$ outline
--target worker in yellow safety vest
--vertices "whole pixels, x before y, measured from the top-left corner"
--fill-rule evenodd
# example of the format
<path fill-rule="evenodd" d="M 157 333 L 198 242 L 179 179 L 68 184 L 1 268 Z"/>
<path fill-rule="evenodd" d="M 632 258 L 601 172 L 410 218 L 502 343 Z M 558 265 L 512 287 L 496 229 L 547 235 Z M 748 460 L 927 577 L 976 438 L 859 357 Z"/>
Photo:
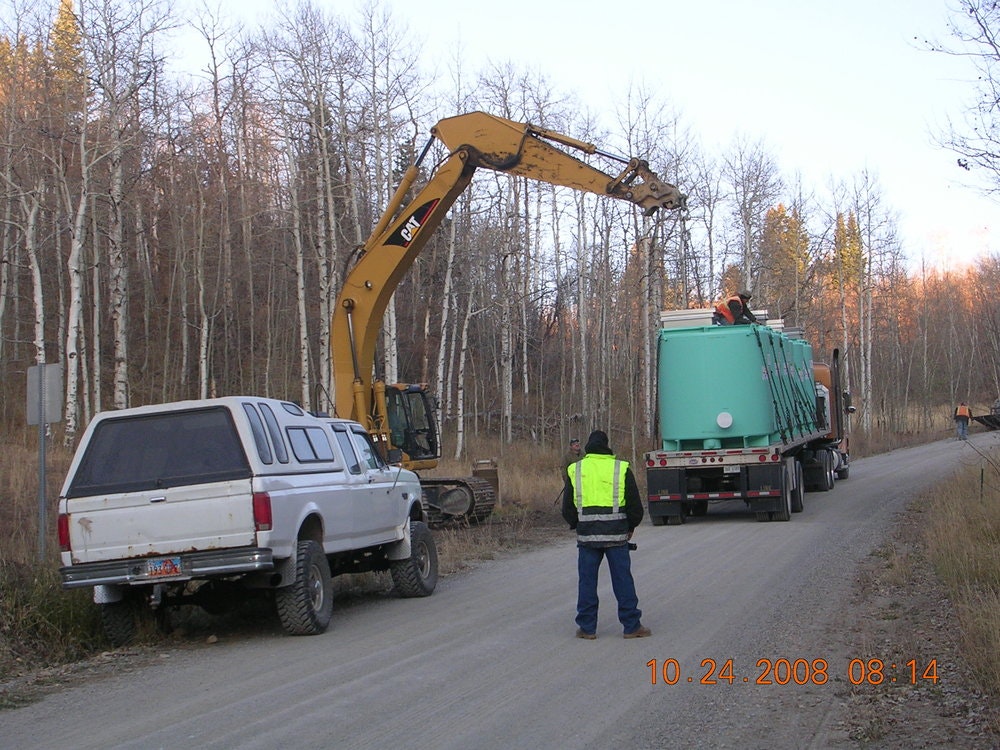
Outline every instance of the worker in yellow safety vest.
<path fill-rule="evenodd" d="M 953 418 L 956 424 L 957 432 L 957 439 L 962 440 L 967 440 L 968 434 L 968 425 L 973 415 L 970 408 L 965 401 L 961 401 L 955 410 Z"/>
<path fill-rule="evenodd" d="M 599 430 L 592 432 L 584 449 L 585 456 L 566 468 L 562 515 L 572 529 L 577 530 L 578 568 L 577 637 L 589 640 L 596 639 L 598 612 L 597 584 L 601 561 L 607 557 L 613 591 L 618 603 L 618 614 L 625 638 L 639 638 L 651 635 L 651 630 L 641 624 L 641 615 L 631 570 L 630 543 L 634 530 L 642 521 L 644 512 L 635 478 L 627 462 L 616 458 L 609 446 L 607 433 Z"/>

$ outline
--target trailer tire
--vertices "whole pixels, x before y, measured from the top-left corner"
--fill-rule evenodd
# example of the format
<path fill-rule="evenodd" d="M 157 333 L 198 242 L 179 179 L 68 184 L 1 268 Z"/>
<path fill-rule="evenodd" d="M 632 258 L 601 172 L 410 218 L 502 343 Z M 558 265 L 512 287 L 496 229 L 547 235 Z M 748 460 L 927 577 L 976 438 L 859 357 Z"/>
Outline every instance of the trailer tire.
<path fill-rule="evenodd" d="M 686 521 L 686 510 L 682 509 L 682 513 L 678 515 L 672 515 L 666 517 L 666 521 L 667 525 L 683 525 Z"/>
<path fill-rule="evenodd" d="M 651 516 L 650 518 L 653 526 L 664 526 L 667 522 L 667 516 Z"/>
<path fill-rule="evenodd" d="M 804 507 L 804 474 L 801 462 L 795 461 L 795 486 L 792 491 L 791 502 L 791 513 L 797 513 L 802 512 Z"/>
<path fill-rule="evenodd" d="M 289 635 L 315 635 L 325 632 L 332 618 L 333 603 L 332 581 L 329 563 L 320 544 L 312 540 L 299 541 L 296 549 L 295 578 L 291 585 L 277 589 L 275 593 L 276 608 L 283 627 Z"/>
<path fill-rule="evenodd" d="M 783 472 L 782 493 L 781 497 L 782 503 L 782 508 L 770 513 L 771 520 L 780 521 L 789 521 L 791 518 L 794 475 L 795 470 L 794 466 L 786 463 L 785 469 Z M 795 465 L 799 463 L 793 459 L 785 459 Z"/>
<path fill-rule="evenodd" d="M 837 479 L 844 480 L 849 479 L 850 469 L 849 465 L 848 465 L 836 471 L 836 475 Z"/>
<path fill-rule="evenodd" d="M 433 536 L 424 522 L 410 522 L 411 540 L 411 556 L 403 560 L 392 561 L 390 571 L 396 592 L 402 597 L 408 598 L 429 596 L 435 589 L 438 576 L 438 558 Z"/>
<path fill-rule="evenodd" d="M 697 517 L 701 517 L 706 515 L 708 511 L 708 500 L 701 500 L 699 501 L 695 501 L 691 506 L 691 515 Z"/>

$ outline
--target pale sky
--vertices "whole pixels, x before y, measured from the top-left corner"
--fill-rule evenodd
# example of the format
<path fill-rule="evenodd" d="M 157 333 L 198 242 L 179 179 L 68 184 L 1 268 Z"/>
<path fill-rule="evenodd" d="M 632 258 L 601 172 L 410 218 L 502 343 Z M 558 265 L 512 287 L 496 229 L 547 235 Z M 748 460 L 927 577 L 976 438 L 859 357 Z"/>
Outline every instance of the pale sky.
<path fill-rule="evenodd" d="M 1000 251 L 1000 199 L 988 199 L 966 185 L 977 175 L 957 168 L 956 155 L 932 143 L 949 116 L 958 120 L 974 96 L 974 71 L 960 59 L 926 51 L 921 41 L 930 37 L 950 43 L 948 0 L 633 0 L 627 3 L 592 0 L 507 0 L 494 4 L 460 0 L 389 0 L 385 4 L 422 45 L 426 72 L 439 71 L 439 85 L 448 85 L 447 68 L 459 52 L 468 76 L 490 63 L 512 62 L 518 67 L 543 73 L 556 90 L 574 93 L 593 113 L 621 100 L 630 83 L 650 89 L 671 106 L 706 151 L 719 156 L 737 135 L 766 144 L 789 182 L 801 173 L 804 184 L 823 196 L 832 181 L 851 181 L 866 169 L 878 179 L 885 203 L 897 212 L 901 234 L 914 267 L 922 256 L 934 264 L 965 261 Z M 249 22 L 272 7 L 270 0 L 218 0 L 224 16 L 244 14 Z M 356 17 L 357 5 L 331 0 L 313 1 L 347 19 Z"/>

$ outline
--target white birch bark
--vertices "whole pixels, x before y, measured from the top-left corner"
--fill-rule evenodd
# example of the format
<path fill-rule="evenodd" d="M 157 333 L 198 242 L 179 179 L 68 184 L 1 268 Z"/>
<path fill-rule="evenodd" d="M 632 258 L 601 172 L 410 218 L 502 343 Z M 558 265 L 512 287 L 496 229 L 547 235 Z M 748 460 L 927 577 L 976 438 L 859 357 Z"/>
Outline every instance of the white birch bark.
<path fill-rule="evenodd" d="M 457 217 L 453 216 L 447 237 L 447 257 L 444 282 L 441 297 L 440 337 L 434 376 L 435 388 L 440 397 L 442 406 L 441 411 L 443 417 L 451 414 L 450 391 L 445 371 L 446 354 L 449 348 L 449 318 L 451 307 L 453 303 L 452 276 L 455 254 Z M 455 336 L 451 336 L 452 342 Z"/>
<path fill-rule="evenodd" d="M 23 233 L 25 253 L 28 259 L 32 285 L 32 297 L 34 309 L 33 327 L 34 331 L 33 342 L 35 350 L 35 364 L 46 364 L 45 339 L 45 303 L 38 243 L 37 239 L 38 219 L 41 206 L 40 197 L 44 189 L 44 183 L 40 183 L 30 195 L 20 195 L 19 199 L 24 217 Z"/>
<path fill-rule="evenodd" d="M 474 294 L 470 288 L 463 318 L 461 331 L 456 380 L 456 402 L 455 406 L 456 440 L 454 459 L 460 459 L 464 451 L 465 425 L 465 375 L 468 356 L 468 336 L 470 324 L 473 314 L 473 306 Z"/>
<path fill-rule="evenodd" d="M 83 311 L 83 245 L 90 185 L 90 165 L 84 161 L 81 165 L 80 194 L 75 206 L 70 241 L 70 250 L 66 264 L 69 288 L 69 299 L 67 315 L 65 354 L 66 358 L 65 444 L 68 448 L 75 443 L 77 432 L 81 428 L 80 419 L 79 387 L 80 371 L 79 343 L 81 339 Z M 87 143 L 81 132 L 81 152 L 86 153 L 83 147 Z"/>
<path fill-rule="evenodd" d="M 297 172 L 296 159 L 293 148 L 288 149 L 288 168 L 290 177 L 291 189 L 290 207 L 292 222 L 291 232 L 295 258 L 296 280 L 296 296 L 299 325 L 299 354 L 301 401 L 302 405 L 308 405 L 310 401 L 309 335 L 307 294 L 305 272 L 305 250 L 302 233 L 301 207 L 296 197 Z"/>

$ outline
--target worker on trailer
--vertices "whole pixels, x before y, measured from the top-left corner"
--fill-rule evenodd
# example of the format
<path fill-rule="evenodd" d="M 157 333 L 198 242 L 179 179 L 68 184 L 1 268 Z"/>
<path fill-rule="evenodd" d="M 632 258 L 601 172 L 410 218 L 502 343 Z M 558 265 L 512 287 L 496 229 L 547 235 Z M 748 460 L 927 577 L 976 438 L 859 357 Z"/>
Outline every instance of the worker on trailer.
<path fill-rule="evenodd" d="M 713 325 L 726 325 L 758 323 L 759 322 L 749 308 L 748 303 L 752 296 L 748 290 L 742 290 L 736 295 L 731 296 L 716 304 L 713 314 Z"/>

